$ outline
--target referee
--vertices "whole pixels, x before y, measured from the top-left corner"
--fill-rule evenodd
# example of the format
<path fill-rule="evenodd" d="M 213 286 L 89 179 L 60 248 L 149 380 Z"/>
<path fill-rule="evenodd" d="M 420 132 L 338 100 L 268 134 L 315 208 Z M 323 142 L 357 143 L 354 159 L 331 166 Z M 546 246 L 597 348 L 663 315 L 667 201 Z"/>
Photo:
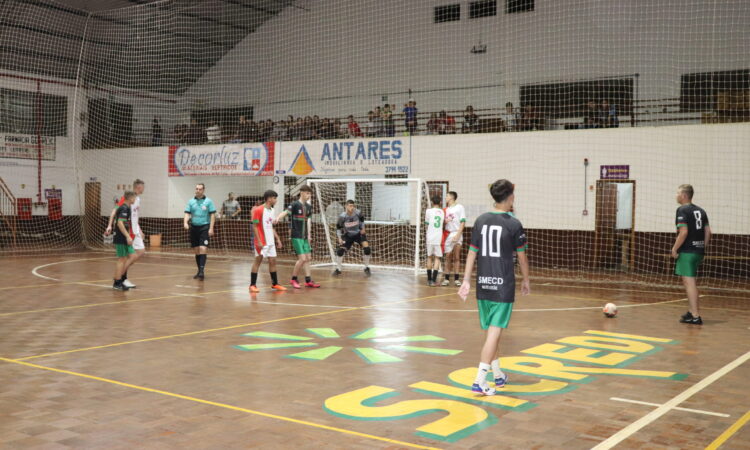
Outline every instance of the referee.
<path fill-rule="evenodd" d="M 184 212 L 184 228 L 189 231 L 191 247 L 195 249 L 195 260 L 199 270 L 193 278 L 195 279 L 204 280 L 204 269 L 207 257 L 207 250 L 209 243 L 209 238 L 213 236 L 216 210 L 213 201 L 204 195 L 205 187 L 204 183 L 198 183 L 195 188 L 195 197 L 189 200 Z"/>

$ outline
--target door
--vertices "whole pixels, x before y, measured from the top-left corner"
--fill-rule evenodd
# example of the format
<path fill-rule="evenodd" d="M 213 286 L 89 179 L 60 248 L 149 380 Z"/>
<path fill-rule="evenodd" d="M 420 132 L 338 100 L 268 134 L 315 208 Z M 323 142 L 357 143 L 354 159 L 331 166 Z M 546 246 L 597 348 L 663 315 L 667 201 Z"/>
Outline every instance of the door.
<path fill-rule="evenodd" d="M 106 227 L 106 219 L 102 219 L 101 208 L 101 182 L 85 182 L 85 212 L 83 224 L 84 234 L 84 242 L 89 245 L 96 245 L 102 242 L 101 236 Z"/>
<path fill-rule="evenodd" d="M 594 266 L 598 268 L 628 270 L 633 267 L 635 242 L 634 222 L 635 202 L 635 180 L 597 180 L 597 187 L 594 250 Z"/>

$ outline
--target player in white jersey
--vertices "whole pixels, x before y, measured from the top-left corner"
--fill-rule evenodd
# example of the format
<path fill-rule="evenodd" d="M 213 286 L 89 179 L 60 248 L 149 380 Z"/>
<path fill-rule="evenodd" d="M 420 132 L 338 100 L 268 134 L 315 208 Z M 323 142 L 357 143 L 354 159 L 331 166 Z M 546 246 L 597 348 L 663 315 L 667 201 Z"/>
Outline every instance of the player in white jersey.
<path fill-rule="evenodd" d="M 133 190 L 136 195 L 135 200 L 131 206 L 131 228 L 129 232 L 133 242 L 132 246 L 135 251 L 136 258 L 130 264 L 131 267 L 145 252 L 144 237 L 142 230 L 139 225 L 140 207 L 140 196 L 143 192 L 145 188 L 145 184 L 143 180 L 137 179 L 133 183 Z M 110 215 L 107 228 L 106 227 L 105 235 L 111 234 L 115 215 L 119 207 L 126 203 L 124 195 L 115 207 Z M 134 288 L 137 286 L 127 279 L 127 270 L 122 276 L 120 281 L 125 286 L 129 288 Z"/>
<path fill-rule="evenodd" d="M 281 240 L 273 227 L 274 218 L 273 215 L 273 209 L 277 201 L 278 195 L 274 190 L 269 190 L 264 193 L 264 204 L 255 207 L 252 211 L 252 219 L 254 235 L 254 246 L 256 256 L 251 271 L 251 283 L 249 287 L 249 293 L 258 293 L 260 291 L 256 284 L 259 269 L 264 257 L 269 259 L 269 271 L 272 283 L 272 289 L 278 291 L 283 291 L 287 289 L 279 284 L 276 269 L 276 247 L 282 248 Z"/>
<path fill-rule="evenodd" d="M 442 247 L 444 212 L 440 207 L 440 198 L 436 196 L 431 197 L 432 207 L 426 210 L 425 215 L 427 262 L 427 267 L 428 285 L 433 286 L 437 285 L 437 277 L 440 266 L 440 259 L 443 255 Z"/>
<path fill-rule="evenodd" d="M 450 273 L 454 273 L 455 286 L 460 286 L 459 275 L 460 268 L 461 250 L 463 242 L 463 233 L 466 221 L 466 214 L 463 206 L 457 203 L 457 193 L 454 191 L 449 191 L 447 195 L 447 206 L 445 209 L 445 231 L 444 252 L 446 256 L 443 286 L 448 286 L 450 283 Z"/>

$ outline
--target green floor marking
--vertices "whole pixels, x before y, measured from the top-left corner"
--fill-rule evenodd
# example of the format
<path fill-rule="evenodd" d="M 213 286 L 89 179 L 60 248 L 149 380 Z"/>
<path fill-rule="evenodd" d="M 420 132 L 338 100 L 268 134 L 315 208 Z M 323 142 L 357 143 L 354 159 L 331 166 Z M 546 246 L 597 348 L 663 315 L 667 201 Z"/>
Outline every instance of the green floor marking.
<path fill-rule="evenodd" d="M 342 347 L 334 346 L 328 346 L 330 347 L 321 348 L 293 354 L 286 355 L 285 358 L 291 358 L 320 361 L 324 360 L 336 353 L 342 349 Z"/>
<path fill-rule="evenodd" d="M 308 328 L 305 330 L 319 337 L 324 338 L 340 338 L 339 334 L 332 328 Z"/>
<path fill-rule="evenodd" d="M 385 338 L 381 338 L 373 339 L 373 342 L 418 342 L 441 341 L 446 340 L 443 338 L 431 335 L 420 335 L 418 336 L 409 336 L 401 337 Z"/>
<path fill-rule="evenodd" d="M 358 339 L 362 340 L 375 338 L 389 335 L 401 332 L 402 330 L 395 329 L 381 328 L 370 328 L 350 336 L 351 339 Z"/>
<path fill-rule="evenodd" d="M 287 348 L 310 347 L 319 345 L 315 343 L 270 343 L 268 344 L 256 344 L 236 345 L 235 348 L 249 351 Z"/>
<path fill-rule="evenodd" d="M 367 362 L 375 364 L 380 363 L 395 362 L 399 362 L 403 360 L 376 349 L 372 348 L 355 348 L 354 351 L 359 356 Z"/>
<path fill-rule="evenodd" d="M 462 350 L 458 350 L 438 348 L 421 347 L 401 345 L 392 345 L 385 348 L 392 349 L 401 350 L 411 352 L 423 353 L 436 355 L 449 356 L 458 354 L 462 352 Z"/>
<path fill-rule="evenodd" d="M 265 338 L 286 340 L 297 341 L 305 341 L 313 339 L 312 337 L 299 336 L 284 334 L 274 333 L 262 331 L 256 331 L 242 334 L 242 336 L 251 337 Z"/>

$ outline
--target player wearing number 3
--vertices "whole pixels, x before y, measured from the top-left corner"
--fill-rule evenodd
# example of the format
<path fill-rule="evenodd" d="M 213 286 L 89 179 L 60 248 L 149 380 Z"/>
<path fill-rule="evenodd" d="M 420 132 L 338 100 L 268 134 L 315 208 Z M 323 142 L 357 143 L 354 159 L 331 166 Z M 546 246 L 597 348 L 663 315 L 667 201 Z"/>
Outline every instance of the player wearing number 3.
<path fill-rule="evenodd" d="M 697 270 L 703 258 L 711 236 L 708 217 L 705 211 L 696 205 L 692 204 L 692 199 L 694 192 L 693 187 L 687 183 L 678 187 L 676 199 L 681 206 L 677 209 L 676 216 L 677 237 L 671 251 L 672 257 L 676 259 L 675 268 L 675 274 L 681 276 L 686 290 L 689 303 L 689 311 L 681 317 L 680 322 L 691 324 L 702 325 L 698 302 L 699 297 L 696 280 Z"/>
<path fill-rule="evenodd" d="M 502 330 L 507 327 L 511 316 L 515 295 L 514 253 L 517 253 L 522 276 L 521 293 L 527 296 L 530 292 L 529 269 L 528 261 L 525 251 L 527 247 L 527 239 L 521 223 L 511 212 L 514 200 L 514 185 L 506 179 L 495 181 L 490 188 L 490 193 L 495 201 L 494 210 L 483 214 L 476 219 L 472 232 L 470 250 L 467 257 L 463 282 L 458 292 L 459 296 L 465 301 L 470 289 L 470 281 L 475 261 L 477 262 L 477 300 L 481 328 L 487 331 L 476 378 L 471 391 L 487 395 L 495 395 L 495 389 L 505 385 L 508 377 L 501 371 L 497 353 Z M 488 387 L 486 378 L 491 367 L 494 376 L 495 388 Z"/>

